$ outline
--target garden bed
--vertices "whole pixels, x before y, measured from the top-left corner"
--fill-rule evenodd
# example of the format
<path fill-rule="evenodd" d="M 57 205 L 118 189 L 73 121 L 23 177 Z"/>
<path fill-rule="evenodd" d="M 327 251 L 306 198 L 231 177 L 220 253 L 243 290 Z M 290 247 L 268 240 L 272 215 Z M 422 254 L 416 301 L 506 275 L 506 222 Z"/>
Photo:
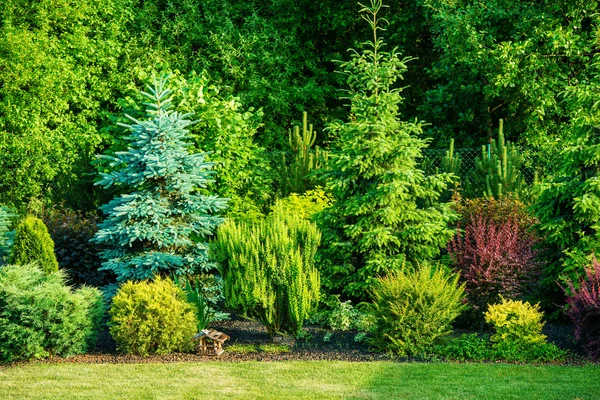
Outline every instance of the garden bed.
<path fill-rule="evenodd" d="M 241 318 L 233 315 L 231 319 L 213 323 L 212 327 L 230 336 L 230 340 L 225 343 L 225 352 L 218 357 L 204 356 L 186 353 L 174 353 L 166 355 L 153 355 L 145 357 L 132 355 L 124 355 L 117 352 L 116 345 L 107 330 L 101 334 L 96 348 L 90 353 L 67 358 L 53 357 L 32 362 L 53 364 L 70 363 L 101 364 L 127 364 L 223 361 L 230 362 L 253 361 L 291 361 L 295 360 L 336 361 L 370 361 L 397 360 L 395 356 L 371 351 L 365 343 L 356 342 L 354 338 L 357 332 L 331 332 L 312 324 L 304 328 L 307 333 L 307 339 L 294 340 L 292 344 L 282 344 L 278 338 L 272 338 L 260 322 Z M 583 358 L 579 356 L 581 350 L 575 346 L 572 337 L 572 327 L 567 325 L 546 324 L 544 331 L 549 341 L 555 343 L 561 347 L 575 352 L 576 356 L 567 360 L 566 364 L 583 364 Z M 329 341 L 322 340 L 329 332 L 331 336 Z M 454 334 L 464 333 L 457 329 Z"/>

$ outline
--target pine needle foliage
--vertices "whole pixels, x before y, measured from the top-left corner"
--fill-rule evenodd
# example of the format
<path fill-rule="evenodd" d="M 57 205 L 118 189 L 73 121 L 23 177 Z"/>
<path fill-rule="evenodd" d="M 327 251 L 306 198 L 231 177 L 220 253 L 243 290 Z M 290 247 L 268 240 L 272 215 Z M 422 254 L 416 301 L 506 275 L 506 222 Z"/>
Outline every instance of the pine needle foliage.
<path fill-rule="evenodd" d="M 206 153 L 190 154 L 187 149 L 190 145 L 188 127 L 194 123 L 187 115 L 172 110 L 172 91 L 167 87 L 168 75 L 153 79 L 154 83 L 143 95 L 148 98 L 146 120 L 140 121 L 126 115 L 132 121 L 131 125 L 122 125 L 131 131 L 125 139 L 130 144 L 126 151 L 118 152 L 114 155 L 100 156 L 109 161 L 112 172 L 102 173 L 101 178 L 96 184 L 107 189 L 116 185 L 124 193 L 101 207 L 106 217 L 93 240 L 108 248 L 100 254 L 104 261 L 101 269 L 114 271 L 119 281 L 148 279 L 156 275 L 178 275 L 211 272 L 213 265 L 208 261 L 206 240 L 222 221 L 217 212 L 225 208 L 226 200 L 200 192 L 211 180 L 213 163 L 204 161 Z"/>
<path fill-rule="evenodd" d="M 404 99 L 397 84 L 407 69 L 406 64 L 411 58 L 401 59 L 396 51 L 386 52 L 382 50 L 385 44 L 378 36 L 383 21 L 378 15 L 384 6 L 380 0 L 372 0 L 370 5 L 361 9 L 362 16 L 368 23 L 373 33 L 373 40 L 363 44 L 362 52 L 351 50 L 351 60 L 339 64 L 349 86 L 346 99 L 350 101 L 350 117 L 348 122 L 335 122 L 328 125 L 328 129 L 336 139 L 323 174 L 327 191 L 333 194 L 335 204 L 317 217 L 323 232 L 324 245 L 319 257 L 325 287 L 336 292 L 342 292 L 349 296 L 364 299 L 376 277 L 398 269 L 406 262 L 435 258 L 454 233 L 448 226 L 456 218 L 448 203 L 439 203 L 440 195 L 451 181 L 453 175 L 446 173 L 426 176 L 418 165 L 423 149 L 427 147 L 427 140 L 419 138 L 424 124 L 418 121 L 408 122 L 399 120 L 399 106 Z"/>
<path fill-rule="evenodd" d="M 222 275 L 224 279 L 224 291 L 227 305 L 241 311 L 249 316 L 259 318 L 271 334 L 278 333 L 296 333 L 301 329 L 304 322 L 317 309 L 320 293 L 320 278 L 313 259 L 320 241 L 320 234 L 315 224 L 296 214 L 276 212 L 256 224 L 238 223 L 230 220 L 218 230 L 218 237 L 213 249 L 215 257 L 220 263 Z"/>
<path fill-rule="evenodd" d="M 40 266 L 41 270 L 48 274 L 53 273 L 58 271 L 59 265 L 54 252 L 54 243 L 49 234 L 47 228 L 41 219 L 30 215 L 17 225 L 15 232 L 15 238 L 10 261 L 12 264 L 21 265 L 36 263 Z"/>

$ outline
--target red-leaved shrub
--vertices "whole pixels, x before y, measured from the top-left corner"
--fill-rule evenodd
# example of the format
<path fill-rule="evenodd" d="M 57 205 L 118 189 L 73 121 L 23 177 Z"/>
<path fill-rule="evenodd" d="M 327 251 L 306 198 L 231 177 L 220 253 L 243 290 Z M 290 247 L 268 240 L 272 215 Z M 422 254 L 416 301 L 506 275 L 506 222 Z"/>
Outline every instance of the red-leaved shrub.
<path fill-rule="evenodd" d="M 568 282 L 567 299 L 568 308 L 567 313 L 574 323 L 575 329 L 575 337 L 581 343 L 592 358 L 596 360 L 600 360 L 600 264 L 594 256 L 592 267 L 586 270 L 586 276 L 581 282 L 578 289 L 572 282 Z"/>
<path fill-rule="evenodd" d="M 537 251 L 533 248 L 539 239 L 528 230 L 531 219 L 523 218 L 524 206 L 513 199 L 479 199 L 467 202 L 462 222 L 466 224 L 463 234 L 457 234 L 448 246 L 448 251 L 456 267 L 461 272 L 461 279 L 466 282 L 467 297 L 474 308 L 478 311 L 485 311 L 488 304 L 494 304 L 502 297 L 506 299 L 517 299 L 529 291 L 539 276 L 540 264 L 537 259 Z M 493 211 L 501 212 L 502 218 L 498 218 Z M 501 205 L 504 200 L 506 206 Z"/>

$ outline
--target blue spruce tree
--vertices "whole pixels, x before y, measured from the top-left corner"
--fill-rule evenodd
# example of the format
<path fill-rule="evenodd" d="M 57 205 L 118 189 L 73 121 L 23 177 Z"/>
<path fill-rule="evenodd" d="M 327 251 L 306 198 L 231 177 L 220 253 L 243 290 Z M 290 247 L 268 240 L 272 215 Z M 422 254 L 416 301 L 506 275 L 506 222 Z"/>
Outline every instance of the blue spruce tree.
<path fill-rule="evenodd" d="M 189 119 L 190 114 L 182 114 L 172 109 L 172 92 L 167 86 L 168 75 L 154 80 L 154 87 L 148 86 L 148 92 L 141 93 L 150 100 L 146 104 L 147 119 L 141 122 L 127 115 L 125 116 L 132 121 L 131 125 L 120 124 L 130 130 L 127 150 L 100 157 L 108 161 L 111 172 L 101 174 L 101 178 L 96 184 L 106 189 L 116 185 L 123 193 L 100 208 L 107 217 L 92 240 L 106 249 L 100 253 L 103 259 L 102 270 L 114 270 L 119 281 L 148 279 L 156 275 L 176 275 L 206 273 L 211 272 L 213 265 L 208 261 L 206 240 L 224 220 L 217 214 L 226 207 L 226 199 L 208 195 L 201 192 L 211 180 L 213 164 L 205 161 L 205 153 L 191 155 L 187 149 L 190 145 L 187 127 L 195 123 Z"/>

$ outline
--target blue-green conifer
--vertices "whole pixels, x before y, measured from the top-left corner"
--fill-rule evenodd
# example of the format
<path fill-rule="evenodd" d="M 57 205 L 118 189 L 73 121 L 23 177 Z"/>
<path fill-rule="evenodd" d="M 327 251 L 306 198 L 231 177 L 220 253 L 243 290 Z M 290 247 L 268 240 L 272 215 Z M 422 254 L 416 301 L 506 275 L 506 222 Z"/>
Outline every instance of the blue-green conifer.
<path fill-rule="evenodd" d="M 113 155 L 103 155 L 112 171 L 101 174 L 101 179 L 95 184 L 106 188 L 117 186 L 123 193 L 101 207 L 106 219 L 99 226 L 99 230 L 92 240 L 106 248 L 101 253 L 103 260 L 102 269 L 115 271 L 118 281 L 147 279 L 157 275 L 178 275 L 210 272 L 212 266 L 207 257 L 207 239 L 222 221 L 218 213 L 226 207 L 226 199 L 206 194 L 206 186 L 211 180 L 213 163 L 204 161 L 206 153 L 190 154 L 187 149 L 190 145 L 188 127 L 194 123 L 190 118 L 190 114 L 182 114 L 172 109 L 172 92 L 167 86 L 168 75 L 154 80 L 154 85 L 142 94 L 150 100 L 146 104 L 147 119 L 139 121 L 127 115 L 133 124 L 123 126 L 131 131 L 127 137 L 128 148 Z"/>

